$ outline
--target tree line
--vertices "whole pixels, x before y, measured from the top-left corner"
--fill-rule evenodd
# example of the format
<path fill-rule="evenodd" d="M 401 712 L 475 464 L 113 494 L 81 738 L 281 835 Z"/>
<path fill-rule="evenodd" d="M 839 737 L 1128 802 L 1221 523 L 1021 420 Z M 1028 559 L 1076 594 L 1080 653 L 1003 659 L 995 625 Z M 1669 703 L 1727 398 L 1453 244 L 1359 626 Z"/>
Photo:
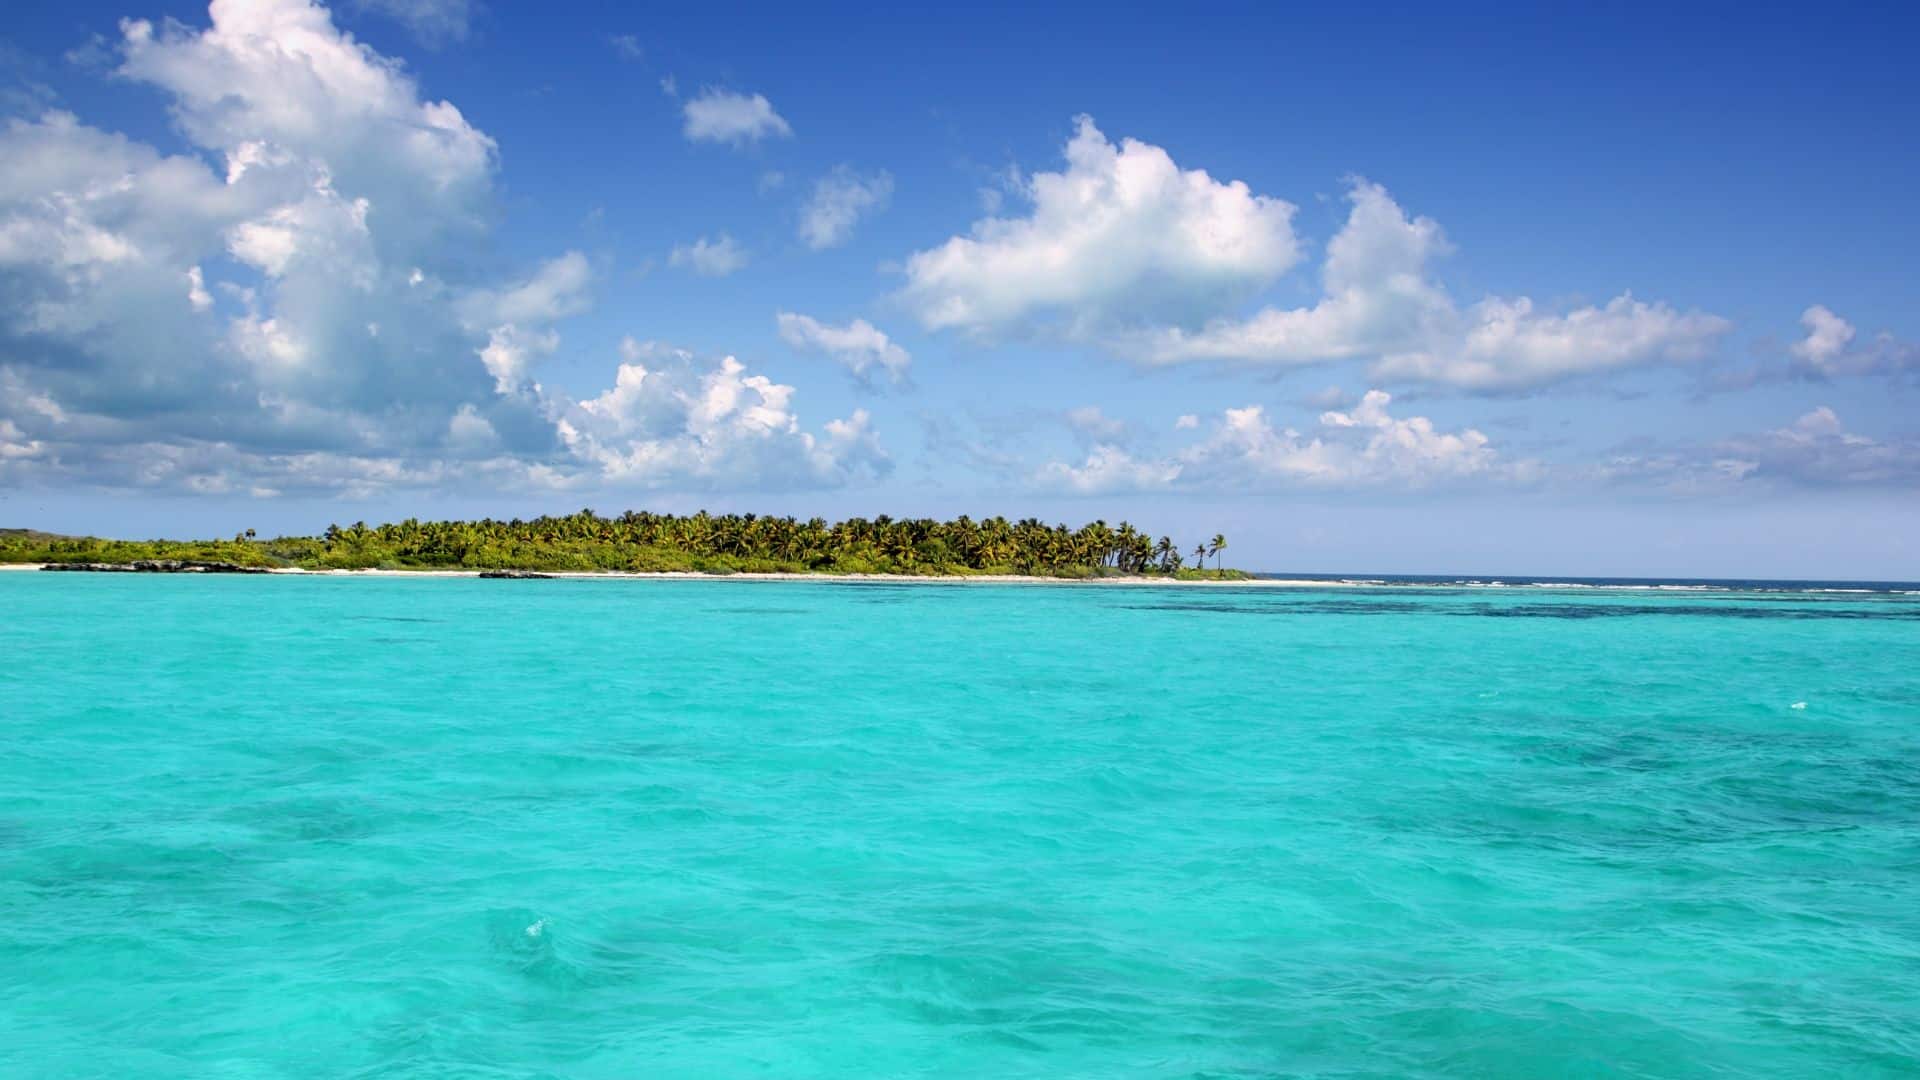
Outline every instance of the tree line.
<path fill-rule="evenodd" d="M 230 541 L 108 541 L 80 538 L 0 539 L 0 558 L 9 561 L 114 561 L 139 558 L 214 558 L 248 565 L 565 570 L 658 570 L 944 574 L 1028 574 L 1065 577 L 1115 575 L 1240 576 L 1223 568 L 1224 536 L 1217 534 L 1192 548 L 1192 566 L 1171 536 L 1154 537 L 1123 521 L 1113 526 L 1101 519 L 1073 528 L 1032 518 L 934 519 L 852 518 L 829 524 L 825 519 L 700 512 L 685 516 L 633 510 L 613 517 L 582 509 L 579 513 L 522 520 L 424 521 L 413 519 L 373 526 L 360 522 L 329 526 L 321 536 L 257 539 L 250 529 Z M 1209 556 L 1217 561 L 1214 570 L 1203 567 Z"/>

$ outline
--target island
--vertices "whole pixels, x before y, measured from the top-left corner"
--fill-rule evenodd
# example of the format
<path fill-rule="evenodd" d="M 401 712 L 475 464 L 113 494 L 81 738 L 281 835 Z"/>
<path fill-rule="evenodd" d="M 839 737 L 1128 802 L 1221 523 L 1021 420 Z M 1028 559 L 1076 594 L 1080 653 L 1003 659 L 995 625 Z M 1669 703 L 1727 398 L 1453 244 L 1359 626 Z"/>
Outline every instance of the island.
<path fill-rule="evenodd" d="M 1125 522 L 1111 526 L 1100 519 L 1076 528 L 1028 519 L 958 517 L 950 521 L 857 517 L 830 524 L 825 519 L 700 512 L 685 516 L 632 510 L 612 517 L 586 509 L 570 515 L 507 520 L 423 521 L 329 526 L 321 535 L 259 538 L 251 528 L 228 540 L 123 540 L 70 536 L 27 529 L 0 529 L 0 564 L 56 569 L 175 573 L 244 572 L 250 570 L 386 570 L 487 572 L 491 577 L 522 577 L 556 573 L 658 573 L 953 577 L 1005 576 L 1059 579 L 1152 578 L 1186 581 L 1250 580 L 1248 573 L 1223 566 L 1226 537 L 1218 533 L 1194 546 L 1190 565 L 1181 545 L 1168 536 L 1154 537 Z"/>

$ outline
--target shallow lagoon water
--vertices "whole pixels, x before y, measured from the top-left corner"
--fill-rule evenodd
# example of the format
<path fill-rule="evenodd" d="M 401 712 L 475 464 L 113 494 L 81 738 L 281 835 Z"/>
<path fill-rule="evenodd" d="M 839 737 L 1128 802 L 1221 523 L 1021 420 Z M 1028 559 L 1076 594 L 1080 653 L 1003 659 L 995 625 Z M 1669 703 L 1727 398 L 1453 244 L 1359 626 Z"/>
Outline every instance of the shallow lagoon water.
<path fill-rule="evenodd" d="M 6 574 L 0 595 L 0 1074 L 9 1077 L 632 1077 L 1899 1076 L 1920 1073 L 1920 597 L 1583 590 L 1112 588 L 790 582 L 187 578 Z"/>

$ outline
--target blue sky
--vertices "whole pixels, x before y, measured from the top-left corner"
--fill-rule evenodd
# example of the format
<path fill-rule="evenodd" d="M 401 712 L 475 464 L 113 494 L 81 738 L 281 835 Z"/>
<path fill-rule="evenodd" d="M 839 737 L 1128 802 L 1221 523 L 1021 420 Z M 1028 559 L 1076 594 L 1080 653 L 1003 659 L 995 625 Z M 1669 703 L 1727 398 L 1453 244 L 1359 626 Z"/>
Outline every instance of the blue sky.
<path fill-rule="evenodd" d="M 619 6 L 375 0 L 330 9 L 292 0 L 14 8 L 0 44 L 0 523 L 129 535 L 316 529 L 338 519 L 628 508 L 1127 519 L 1177 538 L 1226 530 L 1241 565 L 1276 570 L 1920 577 L 1920 323 L 1916 323 L 1920 93 L 1902 64 L 1915 17 L 1876 9 L 1632 8 L 1575 15 L 1488 6 L 1391 15 L 1228 9 L 1202 17 L 1061 8 L 1043 12 L 746 9 L 645 16 Z"/>

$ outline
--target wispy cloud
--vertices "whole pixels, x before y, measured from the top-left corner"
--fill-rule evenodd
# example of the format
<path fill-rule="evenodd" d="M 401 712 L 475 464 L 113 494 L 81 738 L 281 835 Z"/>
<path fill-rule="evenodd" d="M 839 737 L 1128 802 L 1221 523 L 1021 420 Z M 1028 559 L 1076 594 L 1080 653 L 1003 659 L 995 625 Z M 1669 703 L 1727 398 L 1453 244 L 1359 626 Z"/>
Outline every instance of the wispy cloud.
<path fill-rule="evenodd" d="M 723 277 L 731 274 L 747 265 L 750 255 L 723 231 L 715 238 L 700 237 L 692 243 L 674 246 L 669 256 L 669 265 L 678 268 L 686 268 L 701 276 Z"/>
<path fill-rule="evenodd" d="M 894 178 L 885 170 L 866 176 L 855 172 L 850 166 L 840 165 L 816 182 L 801 210 L 798 235 L 811 249 L 819 250 L 840 246 L 849 240 L 856 225 L 861 219 L 885 208 L 894 190 Z"/>

